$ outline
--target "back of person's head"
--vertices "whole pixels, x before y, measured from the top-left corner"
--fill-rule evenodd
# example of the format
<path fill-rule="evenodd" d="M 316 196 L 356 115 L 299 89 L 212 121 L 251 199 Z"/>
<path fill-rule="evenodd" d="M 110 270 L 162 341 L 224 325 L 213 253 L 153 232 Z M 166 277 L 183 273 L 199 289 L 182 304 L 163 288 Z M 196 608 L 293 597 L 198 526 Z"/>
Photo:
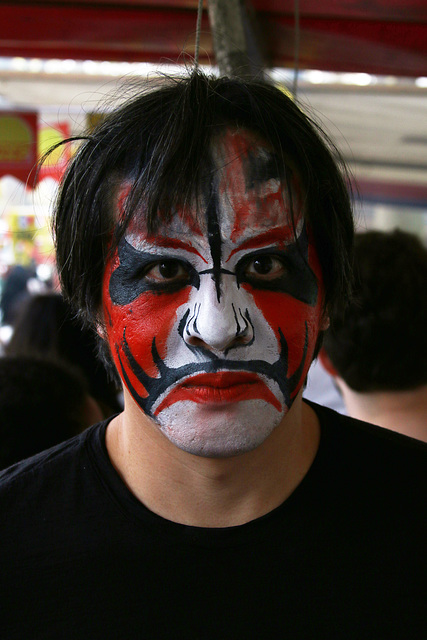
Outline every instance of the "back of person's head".
<path fill-rule="evenodd" d="M 73 350 L 80 339 L 80 331 L 77 325 L 73 323 L 67 304 L 59 293 L 49 293 L 32 295 L 21 308 L 15 324 L 13 335 L 6 349 L 7 355 L 31 355 L 56 356 L 64 352 L 68 356 Z"/>
<path fill-rule="evenodd" d="M 325 334 L 324 349 L 337 373 L 351 389 L 357 392 L 391 391 L 415 389 L 427 383 L 427 331 L 427 250 L 415 235 L 398 230 L 389 233 L 373 231 L 357 235 L 355 245 L 355 281 L 354 296 L 351 303 L 343 314 L 332 315 L 330 328 Z"/>
<path fill-rule="evenodd" d="M 54 220 L 58 269 L 64 294 L 87 322 L 102 323 L 102 280 L 107 257 L 113 253 L 135 214 L 142 215 L 149 233 L 153 233 L 179 210 L 203 201 L 203 190 L 213 180 L 210 151 L 215 136 L 227 127 L 244 128 L 259 134 L 272 148 L 275 170 L 290 186 L 296 176 L 303 190 L 304 214 L 315 244 L 321 265 L 325 289 L 325 305 L 331 307 L 345 299 L 350 279 L 353 223 L 348 186 L 337 165 L 337 151 L 321 130 L 285 93 L 271 84 L 224 77 L 209 77 L 197 70 L 186 78 L 164 79 L 160 84 L 149 83 L 137 96 L 109 115 L 97 129 L 87 135 L 72 162 L 61 185 Z M 291 197 L 290 215 L 295 220 Z"/>
<path fill-rule="evenodd" d="M 19 312 L 23 302 L 29 298 L 30 294 L 27 288 L 27 283 L 30 278 L 35 276 L 35 272 L 32 268 L 21 265 L 13 265 L 10 269 L 4 280 L 0 302 L 0 306 L 2 318 L 1 317 L 2 324 L 9 325 L 13 325 Z"/>
<path fill-rule="evenodd" d="M 6 356 L 34 356 L 40 358 L 48 358 L 67 363 L 79 369 L 86 379 L 90 393 L 103 408 L 105 417 L 122 409 L 117 401 L 117 385 L 109 377 L 104 365 L 97 355 L 98 350 L 97 337 L 93 330 L 83 326 L 80 320 L 76 318 L 69 305 L 59 293 L 34 294 L 23 306 L 17 319 L 12 337 L 5 349 Z"/>
<path fill-rule="evenodd" d="M 26 357 L 1 357 L 0 362 L 0 468 L 4 468 L 16 462 L 62 442 L 78 434 L 84 429 L 102 418 L 100 411 L 89 396 L 85 381 L 78 372 L 57 362 Z"/>

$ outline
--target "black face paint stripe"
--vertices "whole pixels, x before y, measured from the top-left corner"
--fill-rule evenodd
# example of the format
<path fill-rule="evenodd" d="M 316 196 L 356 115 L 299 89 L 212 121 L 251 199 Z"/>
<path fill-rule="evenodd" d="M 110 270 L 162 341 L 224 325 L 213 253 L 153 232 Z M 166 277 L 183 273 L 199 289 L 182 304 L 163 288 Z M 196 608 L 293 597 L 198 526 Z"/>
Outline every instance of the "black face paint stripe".
<path fill-rule="evenodd" d="M 232 271 L 222 268 L 220 268 L 220 273 L 222 274 L 231 275 L 235 276 L 237 274 L 233 271 Z M 216 271 L 213 269 L 208 269 L 198 272 L 199 275 L 213 274 Z"/>
<path fill-rule="evenodd" d="M 153 337 L 152 346 L 152 357 L 160 375 L 156 378 L 149 376 L 134 358 L 125 337 L 125 330 L 121 344 L 121 348 L 129 366 L 136 378 L 141 382 L 148 393 L 148 397 L 143 397 L 136 392 L 126 372 L 120 353 L 119 345 L 115 346 L 123 378 L 133 397 L 145 413 L 153 415 L 152 410 L 159 397 L 176 383 L 188 376 L 203 372 L 208 373 L 222 371 L 248 371 L 264 375 L 277 383 L 283 396 L 285 405 L 290 408 L 296 388 L 302 374 L 306 362 L 308 347 L 308 326 L 305 322 L 305 342 L 303 352 L 299 366 L 292 376 L 288 377 L 288 347 L 283 333 L 279 327 L 280 345 L 280 352 L 278 360 L 272 364 L 259 360 L 239 361 L 220 358 L 209 358 L 209 361 L 190 363 L 177 368 L 169 368 L 160 357 Z M 208 355 L 209 351 L 205 354 L 202 348 L 191 348 L 195 352 Z"/>
<path fill-rule="evenodd" d="M 212 259 L 213 267 L 211 271 L 215 285 L 218 303 L 220 301 L 221 293 L 221 238 L 218 214 L 218 188 L 216 185 L 212 190 L 206 211 L 208 238 Z"/>
<path fill-rule="evenodd" d="M 239 307 L 239 314 L 244 325 L 238 334 L 235 334 L 237 338 L 239 334 L 244 335 L 249 326 L 251 327 L 252 339 L 248 342 L 237 342 L 230 347 L 224 351 L 224 356 L 227 356 L 229 352 L 233 349 L 246 348 L 250 346 L 254 343 L 255 339 L 255 328 L 250 316 L 247 308 L 244 315 Z M 233 305 L 233 311 L 235 315 L 236 322 L 239 326 L 238 318 Z"/>
<path fill-rule="evenodd" d="M 200 335 L 200 333 L 198 329 L 197 322 L 201 308 L 201 303 L 197 303 L 199 304 L 196 304 L 194 318 L 192 321 L 193 323 L 193 329 L 195 332 L 196 333 Z"/>
<path fill-rule="evenodd" d="M 198 289 L 200 285 L 200 276 L 188 261 L 179 258 L 174 255 L 159 255 L 137 250 L 124 238 L 119 244 L 118 249 L 119 265 L 111 275 L 109 285 L 109 292 L 112 303 L 116 305 L 125 305 L 129 304 L 144 292 L 148 291 L 154 293 L 172 293 L 181 289 L 185 286 L 190 285 Z M 188 271 L 188 280 L 181 280 L 156 284 L 145 281 L 141 274 L 147 265 L 169 260 L 175 260 L 183 264 Z"/>
<path fill-rule="evenodd" d="M 232 308 L 236 324 L 236 332 L 235 337 L 242 333 L 242 332 L 237 314 L 234 304 L 233 302 L 232 304 Z"/>
<path fill-rule="evenodd" d="M 298 240 L 288 245 L 285 250 L 278 250 L 273 247 L 269 247 L 257 250 L 243 257 L 236 265 L 237 284 L 248 283 L 255 289 L 268 290 L 280 293 L 287 293 L 294 298 L 311 306 L 315 306 L 318 299 L 318 283 L 315 275 L 308 263 L 308 253 L 309 243 L 305 224 Z M 270 281 L 248 274 L 246 270 L 248 263 L 262 255 L 275 256 L 283 259 L 285 273 L 280 277 Z"/>

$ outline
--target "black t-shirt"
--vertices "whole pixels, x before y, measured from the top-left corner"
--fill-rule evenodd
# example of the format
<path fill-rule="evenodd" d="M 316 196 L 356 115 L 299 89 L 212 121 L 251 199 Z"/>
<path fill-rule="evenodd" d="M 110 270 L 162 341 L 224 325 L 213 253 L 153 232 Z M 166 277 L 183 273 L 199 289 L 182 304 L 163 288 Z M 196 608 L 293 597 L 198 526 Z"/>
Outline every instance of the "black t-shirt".
<path fill-rule="evenodd" d="M 0 549 L 0 639 L 50 640 L 147 639 L 153 640 L 292 639 L 418 640 L 427 636 L 424 623 L 425 495 L 426 478 L 425 447 L 416 441 L 339 415 L 313 404 L 322 425 L 319 452 L 303 481 L 282 505 L 259 519 L 240 526 L 217 529 L 191 527 L 167 521 L 146 509 L 128 490 L 112 466 L 105 447 L 106 422 L 94 426 L 76 438 L 14 466 L 1 474 L 0 487 L 1 538 Z"/>

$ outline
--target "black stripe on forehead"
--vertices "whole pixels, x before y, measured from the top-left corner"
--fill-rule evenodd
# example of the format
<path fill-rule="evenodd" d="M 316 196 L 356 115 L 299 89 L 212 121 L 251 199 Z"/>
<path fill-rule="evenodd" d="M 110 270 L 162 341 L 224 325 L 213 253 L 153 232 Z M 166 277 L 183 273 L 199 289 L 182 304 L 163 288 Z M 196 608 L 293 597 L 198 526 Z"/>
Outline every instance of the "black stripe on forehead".
<path fill-rule="evenodd" d="M 212 273 L 212 277 L 215 283 L 217 298 L 218 302 L 220 301 L 221 293 L 221 236 L 218 212 L 219 199 L 218 196 L 218 186 L 213 184 L 206 211 L 208 238 L 213 265 Z"/>

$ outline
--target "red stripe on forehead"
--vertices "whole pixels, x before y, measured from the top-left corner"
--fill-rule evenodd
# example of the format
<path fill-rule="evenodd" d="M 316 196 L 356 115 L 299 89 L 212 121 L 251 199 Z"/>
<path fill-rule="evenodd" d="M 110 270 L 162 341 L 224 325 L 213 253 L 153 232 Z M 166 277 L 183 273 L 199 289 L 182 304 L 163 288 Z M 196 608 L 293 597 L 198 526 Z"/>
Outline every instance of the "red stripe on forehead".
<path fill-rule="evenodd" d="M 130 182 L 126 182 L 120 189 L 118 193 L 117 203 L 118 215 L 120 221 L 124 220 L 124 209 L 126 200 L 130 192 L 132 186 Z"/>
<path fill-rule="evenodd" d="M 240 156 L 246 156 L 249 150 L 258 144 L 265 144 L 261 137 L 249 130 L 244 130 L 244 132 L 239 132 L 230 128 L 225 130 L 221 142 L 227 154 L 230 154 L 231 157 L 237 158 Z"/>
<path fill-rule="evenodd" d="M 274 243 L 279 245 L 279 246 L 288 244 L 294 241 L 294 231 L 292 227 L 287 225 L 279 228 L 272 229 L 264 233 L 262 233 L 243 242 L 234 249 L 231 252 L 226 262 L 237 252 L 248 249 L 256 249 Z"/>

